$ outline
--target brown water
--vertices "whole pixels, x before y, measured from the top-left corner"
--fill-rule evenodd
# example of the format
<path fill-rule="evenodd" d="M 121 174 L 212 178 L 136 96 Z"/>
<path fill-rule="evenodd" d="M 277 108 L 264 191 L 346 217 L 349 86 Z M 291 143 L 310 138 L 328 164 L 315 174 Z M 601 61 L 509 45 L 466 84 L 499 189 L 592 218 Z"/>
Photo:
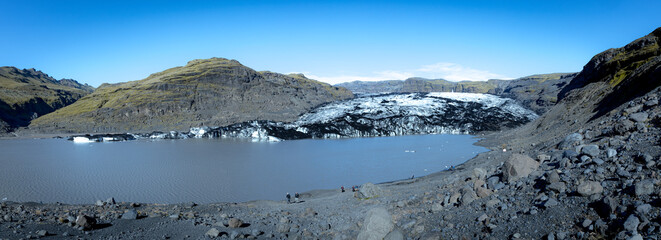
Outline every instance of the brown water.
<path fill-rule="evenodd" d="M 329 140 L 299 140 L 274 143 L 254 142 L 233 139 L 142 140 L 122 142 L 77 144 L 61 139 L 0 140 L 0 200 L 16 201 L 80 203 L 93 203 L 98 199 L 104 200 L 113 196 L 117 201 L 163 203 L 194 202 L 198 203 L 247 201 L 260 199 L 283 200 L 286 192 L 302 192 L 315 189 L 328 189 L 358 185 L 368 182 L 376 183 L 420 176 L 443 170 L 450 166 L 460 164 L 487 149 L 473 145 L 476 139 L 468 135 L 416 135 L 410 136 Z"/>

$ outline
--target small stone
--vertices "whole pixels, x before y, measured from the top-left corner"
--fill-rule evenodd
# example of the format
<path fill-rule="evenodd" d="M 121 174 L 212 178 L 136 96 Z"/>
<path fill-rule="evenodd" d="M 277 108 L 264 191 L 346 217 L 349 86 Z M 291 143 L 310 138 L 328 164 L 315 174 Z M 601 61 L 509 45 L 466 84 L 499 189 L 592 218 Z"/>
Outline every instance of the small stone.
<path fill-rule="evenodd" d="M 612 158 L 616 156 L 617 156 L 617 151 L 615 149 L 609 148 L 605 151 L 607 152 L 607 156 L 608 158 Z"/>
<path fill-rule="evenodd" d="M 175 219 L 176 220 L 180 218 L 179 214 L 172 214 L 174 215 L 170 215 L 169 218 L 171 219 Z"/>
<path fill-rule="evenodd" d="M 594 145 L 587 145 L 582 148 L 581 149 L 581 153 L 584 154 L 588 155 L 593 158 L 598 156 L 600 152 L 599 147 L 600 146 Z"/>
<path fill-rule="evenodd" d="M 592 220 L 588 219 L 586 219 L 582 222 L 581 226 L 584 228 L 588 228 L 592 223 Z"/>
<path fill-rule="evenodd" d="M 477 220 L 479 222 L 483 222 L 487 220 L 489 218 L 487 214 L 485 213 L 484 213 L 478 217 Z"/>
<path fill-rule="evenodd" d="M 635 122 L 644 122 L 648 119 L 649 115 L 646 113 L 642 112 L 638 113 L 635 113 L 630 115 L 630 119 Z"/>
<path fill-rule="evenodd" d="M 491 208 L 501 203 L 501 201 L 500 200 L 496 198 L 497 199 L 492 199 L 486 202 L 486 206 L 487 208 Z"/>
<path fill-rule="evenodd" d="M 215 228 L 211 228 L 211 229 L 207 231 L 205 235 L 212 238 L 218 237 L 220 235 L 220 231 L 219 230 Z"/>
<path fill-rule="evenodd" d="M 643 238 L 641 234 L 635 234 L 635 235 L 627 239 L 628 240 L 643 240 Z"/>
<path fill-rule="evenodd" d="M 45 230 L 38 230 L 36 233 L 38 236 L 43 237 L 48 235 L 49 233 Z"/>
<path fill-rule="evenodd" d="M 640 196 L 649 195 L 653 193 L 655 189 L 654 182 L 650 180 L 644 180 L 635 184 L 635 192 L 636 196 Z"/>
<path fill-rule="evenodd" d="M 116 203 L 115 199 L 112 197 L 108 198 L 105 202 L 106 204 L 111 205 L 115 205 Z"/>
<path fill-rule="evenodd" d="M 394 225 L 392 221 L 392 217 L 385 208 L 380 207 L 376 207 L 368 211 L 367 216 L 366 216 L 361 229 L 357 237 L 358 240 L 377 239 L 382 239 L 389 233 L 394 229 Z M 418 229 L 417 226 L 414 231 Z"/>
<path fill-rule="evenodd" d="M 286 233 L 290 232 L 291 228 L 289 224 L 281 223 L 277 226 L 276 230 L 281 233 Z"/>
<path fill-rule="evenodd" d="M 550 155 L 545 154 L 541 154 L 537 156 L 537 160 L 541 162 L 550 161 L 551 157 Z"/>
<path fill-rule="evenodd" d="M 595 164 L 600 165 L 604 164 L 604 161 L 602 159 L 598 158 L 595 158 L 591 160 L 595 163 Z"/>
<path fill-rule="evenodd" d="M 384 240 L 403 240 L 405 239 L 403 234 L 399 229 L 395 228 L 394 230 L 389 233 L 385 236 Z"/>
<path fill-rule="evenodd" d="M 6 222 L 12 222 L 13 220 L 12 216 L 8 214 L 7 214 L 3 216 L 3 220 Z"/>
<path fill-rule="evenodd" d="M 491 195 L 492 194 L 493 194 L 492 190 L 486 189 L 487 188 L 478 187 L 476 193 L 479 198 L 483 198 Z"/>
<path fill-rule="evenodd" d="M 558 240 L 562 240 L 566 239 L 567 236 L 567 232 L 558 232 L 556 235 L 556 236 Z"/>
<path fill-rule="evenodd" d="M 487 171 L 481 168 L 476 168 L 474 169 L 473 170 L 473 177 L 476 179 L 484 180 L 486 179 Z"/>
<path fill-rule="evenodd" d="M 511 236 L 514 238 L 520 238 L 521 236 L 521 234 L 519 233 L 515 233 Z"/>
<path fill-rule="evenodd" d="M 548 171 L 546 175 L 546 180 L 549 184 L 556 183 L 560 181 L 560 177 L 557 171 Z"/>
<path fill-rule="evenodd" d="M 624 223 L 624 228 L 629 231 L 636 232 L 639 224 L 640 224 L 640 221 L 634 214 L 630 215 Z"/>
<path fill-rule="evenodd" d="M 580 195 L 585 196 L 590 196 L 596 194 L 600 194 L 603 192 L 603 188 L 599 182 L 591 181 L 586 181 L 582 183 L 577 187 L 577 191 Z"/>
<path fill-rule="evenodd" d="M 553 207 L 559 205 L 559 203 L 556 199 L 552 198 L 549 198 L 546 202 L 545 201 L 543 205 L 546 209 L 547 208 Z"/>
<path fill-rule="evenodd" d="M 443 208 L 443 206 L 439 203 L 434 203 L 436 204 L 432 204 L 431 211 L 435 213 L 436 212 L 440 212 Z"/>
<path fill-rule="evenodd" d="M 558 148 L 562 150 L 565 150 L 578 145 L 583 141 L 583 135 L 582 135 L 579 133 L 574 133 L 565 137 L 563 141 L 559 144 Z"/>
<path fill-rule="evenodd" d="M 235 218 L 230 218 L 228 222 L 228 227 L 233 228 L 238 228 L 242 226 L 243 225 L 243 221 L 239 219 Z"/>
<path fill-rule="evenodd" d="M 636 212 L 642 215 L 646 215 L 651 211 L 652 207 L 650 204 L 642 204 L 636 207 Z"/>
<path fill-rule="evenodd" d="M 230 234 L 230 239 L 236 239 L 239 235 L 240 234 L 236 231 L 232 231 Z"/>
<path fill-rule="evenodd" d="M 138 215 L 137 211 L 134 209 L 128 209 L 123 215 L 122 213 L 121 219 L 127 219 L 132 220 L 137 219 Z"/>
<path fill-rule="evenodd" d="M 547 189 L 560 193 L 565 193 L 567 188 L 565 183 L 563 182 L 554 182 L 556 183 L 552 183 L 547 186 Z"/>
<path fill-rule="evenodd" d="M 261 235 L 265 233 L 257 229 L 253 229 L 251 232 L 251 235 L 256 237 Z"/>

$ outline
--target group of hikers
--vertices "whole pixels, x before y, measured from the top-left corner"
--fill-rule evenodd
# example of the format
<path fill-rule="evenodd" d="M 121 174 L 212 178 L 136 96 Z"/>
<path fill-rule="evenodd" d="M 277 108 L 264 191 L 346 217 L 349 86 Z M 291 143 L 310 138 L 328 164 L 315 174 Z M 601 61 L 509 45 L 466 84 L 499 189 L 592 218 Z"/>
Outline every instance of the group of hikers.
<path fill-rule="evenodd" d="M 300 202 L 299 201 L 300 195 L 297 191 L 294 196 L 294 203 Z M 287 203 L 292 203 L 291 196 L 288 192 L 286 195 Z"/>
<path fill-rule="evenodd" d="M 352 186 L 351 189 L 352 187 L 352 192 L 354 192 L 358 191 L 358 186 Z M 344 186 L 341 186 L 341 192 L 345 192 L 345 190 Z"/>

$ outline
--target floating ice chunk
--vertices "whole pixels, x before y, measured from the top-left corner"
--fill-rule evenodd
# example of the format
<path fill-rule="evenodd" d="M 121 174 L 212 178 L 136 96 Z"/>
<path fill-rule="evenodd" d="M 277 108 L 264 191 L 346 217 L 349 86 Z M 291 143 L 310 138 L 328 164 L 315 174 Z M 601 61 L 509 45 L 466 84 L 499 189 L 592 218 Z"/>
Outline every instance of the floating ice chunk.
<path fill-rule="evenodd" d="M 76 143 L 85 143 L 96 142 L 96 140 L 93 140 L 86 137 L 79 136 L 77 137 L 73 137 L 73 142 Z"/>
<path fill-rule="evenodd" d="M 190 133 L 194 135 L 195 138 L 202 138 L 204 135 L 205 134 L 210 131 L 210 128 L 205 126 L 206 127 L 196 127 L 190 128 Z"/>
<path fill-rule="evenodd" d="M 102 141 L 107 142 L 114 141 L 118 141 L 120 140 L 114 137 L 104 137 L 103 136 Z"/>

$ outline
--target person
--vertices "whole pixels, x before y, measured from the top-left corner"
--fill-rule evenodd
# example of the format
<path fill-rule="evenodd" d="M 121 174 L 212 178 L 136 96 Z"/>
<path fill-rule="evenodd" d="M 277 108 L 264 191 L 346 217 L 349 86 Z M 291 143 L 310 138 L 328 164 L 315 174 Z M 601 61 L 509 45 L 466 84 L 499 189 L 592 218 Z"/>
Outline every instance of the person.
<path fill-rule="evenodd" d="M 290 203 L 291 203 L 291 196 L 288 192 L 286 195 L 287 202 Z"/>
<path fill-rule="evenodd" d="M 344 186 L 341 186 L 341 192 L 345 192 Z"/>
<path fill-rule="evenodd" d="M 297 191 L 295 194 L 295 198 L 294 202 L 297 203 L 299 200 L 300 195 L 299 194 Z"/>
<path fill-rule="evenodd" d="M 352 192 L 355 192 L 356 190 L 355 186 L 352 186 Z"/>

